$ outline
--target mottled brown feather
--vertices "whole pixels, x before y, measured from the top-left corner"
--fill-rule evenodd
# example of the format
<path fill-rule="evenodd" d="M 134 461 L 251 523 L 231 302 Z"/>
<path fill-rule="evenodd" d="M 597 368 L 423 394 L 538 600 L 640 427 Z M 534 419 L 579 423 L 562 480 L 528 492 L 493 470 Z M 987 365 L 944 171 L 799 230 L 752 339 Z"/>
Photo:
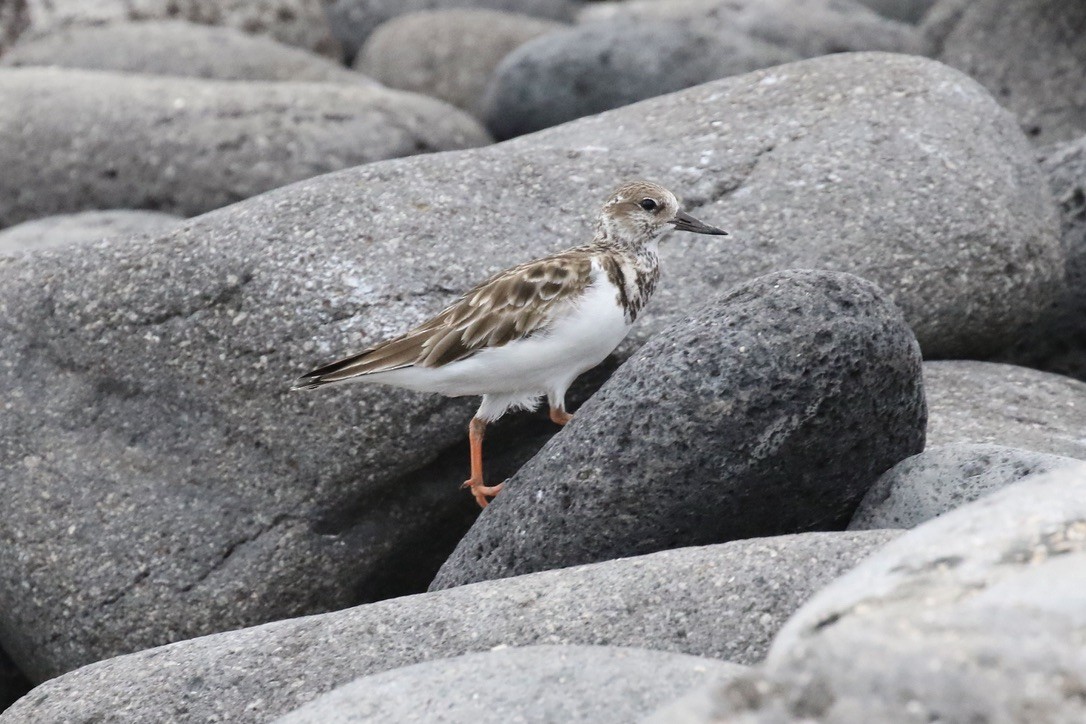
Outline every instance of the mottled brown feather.
<path fill-rule="evenodd" d="M 591 282 L 592 256 L 587 248 L 581 247 L 518 266 L 494 276 L 472 289 L 432 318 L 405 334 L 357 354 L 312 371 L 299 380 L 298 387 L 314 387 L 363 375 L 411 366 L 438 367 L 466 358 L 487 347 L 498 347 L 530 336 L 546 328 L 556 310 L 583 292 Z"/>

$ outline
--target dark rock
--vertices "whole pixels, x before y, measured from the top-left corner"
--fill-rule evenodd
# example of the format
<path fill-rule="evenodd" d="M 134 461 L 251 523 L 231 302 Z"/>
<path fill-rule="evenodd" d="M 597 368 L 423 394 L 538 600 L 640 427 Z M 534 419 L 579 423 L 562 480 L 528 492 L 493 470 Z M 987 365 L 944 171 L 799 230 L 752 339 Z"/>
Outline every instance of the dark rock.
<path fill-rule="evenodd" d="M 448 724 L 506 724 L 510 722 L 592 722 L 596 724 L 629 724 L 679 695 L 697 687 L 724 683 L 745 671 L 745 667 L 707 658 L 641 649 L 597 646 L 535 646 L 519 648 L 505 648 L 418 664 L 357 679 L 276 720 L 277 724 L 330 724 L 352 722 L 444 722 Z"/>
<path fill-rule="evenodd" d="M 686 24 L 657 22 L 607 22 L 579 26 L 538 37 L 508 54 L 493 73 L 483 101 L 482 115 L 495 138 L 505 139 L 719 78 L 735 75 L 796 59 L 795 54 L 736 32 L 705 33 Z"/>
<path fill-rule="evenodd" d="M 17 661 L 41 678 L 99 658 L 180 639 L 421 590 L 474 515 L 471 498 L 456 488 L 467 475 L 466 425 L 476 403 L 358 384 L 312 394 L 288 393 L 291 380 L 312 366 L 402 331 L 439 310 L 470 283 L 547 251 L 586 241 L 604 194 L 630 175 L 653 177 L 679 191 L 694 214 L 726 226 L 732 237 L 670 238 L 661 250 L 664 278 L 622 354 L 719 291 L 778 268 L 831 266 L 871 277 L 896 298 L 929 354 L 984 349 L 1030 317 L 1059 271 L 1058 245 L 1040 174 L 1017 125 L 976 84 L 945 66 L 920 58 L 872 54 L 833 56 L 717 82 L 494 146 L 370 164 L 297 183 L 193 220 L 168 237 L 81 246 L 80 254 L 49 250 L 0 263 L 0 477 L 4 482 L 0 545 L 0 613 L 21 636 Z M 487 464 L 510 446 L 492 439 Z M 912 133 L 885 130 L 887 113 Z M 501 479 L 520 459 L 487 473 Z"/>
<path fill-rule="evenodd" d="M 533 38 L 565 27 L 559 23 L 527 16 L 489 10 L 465 9 L 408 13 L 382 24 L 369 38 L 355 61 L 355 67 L 390 87 L 427 94 L 479 115 L 483 92 L 494 69 L 508 53 Z"/>
<path fill-rule="evenodd" d="M 1086 720 L 1086 706 L 1077 683 L 1086 679 L 1081 643 L 1086 615 L 1086 465 L 1031 478 L 924 524 L 897 539 L 819 593 L 795 615 L 777 637 L 763 669 L 711 691 L 712 715 L 673 709 L 654 721 L 678 724 L 727 721 L 745 724 L 796 721 L 818 724 L 837 722 L 1072 722 Z"/>
<path fill-rule="evenodd" d="M 51 66 L 227 80 L 316 81 L 359 83 L 373 82 L 361 74 L 345 68 L 332 60 L 263 36 L 252 35 L 231 27 L 216 27 L 180 21 L 121 22 L 105 25 L 64 27 L 45 35 L 23 40 L 0 58 L 0 66 Z"/>
<path fill-rule="evenodd" d="M 32 35 L 46 34 L 69 25 L 93 25 L 116 22 L 171 19 L 237 28 L 251 34 L 268 35 L 286 44 L 298 46 L 337 58 L 341 55 L 338 43 L 334 38 L 323 8 L 324 0 L 138 0 L 18 0 L 26 4 L 29 21 L 26 25 L 26 33 Z"/>
<path fill-rule="evenodd" d="M 1086 84 L 1081 83 L 1086 71 L 1086 4 L 1061 0 L 1020 0 L 1008 4 L 1001 0 L 942 0 L 933 7 L 924 27 L 936 58 L 967 73 L 985 85 L 1000 102 L 1017 115 L 1025 132 L 1040 144 L 1075 139 L 1086 133 Z"/>
<path fill-rule="evenodd" d="M 1043 473 L 1082 462 L 1071 458 L 990 444 L 959 443 L 927 448 L 924 452 L 903 461 L 888 471 L 871 487 L 850 522 L 849 530 L 893 528 L 910 528 L 1032 475 Z"/>
<path fill-rule="evenodd" d="M 656 22 L 672 20 L 688 23 L 707 33 L 742 33 L 788 49 L 802 57 L 811 57 L 840 52 L 871 50 L 906 53 L 921 53 L 929 47 L 915 27 L 880 16 L 856 0 L 671 0 L 664 4 L 655 0 L 627 0 L 587 6 L 579 16 L 585 22 L 620 19 Z"/>
<path fill-rule="evenodd" d="M 571 19 L 581 0 L 325 0 L 331 2 L 326 9 L 335 35 L 341 43 L 348 58 L 352 59 L 374 31 L 383 23 L 397 16 L 412 12 L 428 10 L 443 10 L 459 8 L 477 8 L 503 11 L 562 21 Z"/>
<path fill-rule="evenodd" d="M 1035 323 L 1027 327 L 1014 345 L 999 356 L 1002 360 L 1071 376 L 1086 381 L 1086 135 L 1078 140 L 1045 148 L 1041 153 L 1041 165 L 1048 175 L 1051 188 L 1061 211 L 1062 243 L 1066 256 L 1066 284 L 1061 294 Z"/>
<path fill-rule="evenodd" d="M 0 72 L 0 227 L 43 216 L 97 208 L 153 209 L 189 217 L 319 173 L 388 158 L 483 144 L 489 139 L 479 125 L 467 115 L 434 99 L 372 85 L 333 84 L 235 83 L 57 69 L 9 68 Z M 58 131 L 56 119 L 64 119 L 63 132 Z"/>
<path fill-rule="evenodd" d="M 580 409 L 572 422 L 513 477 L 468 533 L 436 576 L 430 590 L 671 548 L 845 525 L 869 486 L 895 463 L 923 449 L 925 420 L 920 351 L 900 312 L 873 284 L 847 274 L 812 271 L 785 271 L 759 278 L 691 312 L 689 316 L 651 339 Z"/>
<path fill-rule="evenodd" d="M 92 211 L 54 216 L 24 222 L 0 231 L 0 256 L 9 256 L 23 252 L 85 243 L 113 237 L 125 237 L 139 235 L 160 235 L 176 229 L 184 223 L 184 219 L 166 213 L 121 209 L 101 211 Z"/>
<path fill-rule="evenodd" d="M 989 443 L 1086 460 L 1086 383 L 1058 375 L 1005 364 L 969 361 L 925 362 L 924 383 L 929 413 L 927 444 L 934 446 L 952 443 Z"/>
<path fill-rule="evenodd" d="M 814 533 L 663 552 L 649 556 L 537 574 L 396 599 L 345 610 L 204 637 L 101 662 L 44 683 L 0 718 L 3 724 L 27 724 L 116 718 L 121 711 L 129 724 L 176 720 L 268 721 L 358 677 L 425 661 L 487 650 L 500 645 L 575 644 L 639 647 L 747 663 L 759 661 L 776 629 L 809 596 L 898 534 L 892 530 L 854 533 Z"/>
<path fill-rule="evenodd" d="M 861 3 L 883 16 L 896 20 L 913 24 L 918 24 L 924 17 L 936 0 L 857 0 Z"/>
<path fill-rule="evenodd" d="M 0 648 L 0 712 L 2 712 L 18 699 L 29 691 L 31 687 L 29 680 L 22 674 L 4 651 Z"/>
<path fill-rule="evenodd" d="M 30 19 L 26 0 L 3 0 L 0 4 L 0 54 L 4 53 L 6 49 L 14 43 L 30 24 Z"/>

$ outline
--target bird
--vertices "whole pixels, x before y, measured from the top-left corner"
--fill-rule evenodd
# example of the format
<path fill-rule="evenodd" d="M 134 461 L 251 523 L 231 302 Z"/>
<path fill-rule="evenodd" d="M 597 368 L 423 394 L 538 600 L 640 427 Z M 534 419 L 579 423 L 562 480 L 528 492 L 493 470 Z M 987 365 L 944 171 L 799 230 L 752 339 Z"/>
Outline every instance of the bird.
<path fill-rule="evenodd" d="M 481 396 L 481 404 L 469 424 L 470 478 L 463 483 L 483 509 L 505 484 L 489 486 L 484 482 L 483 441 L 486 427 L 513 409 L 534 409 L 545 395 L 551 421 L 563 427 L 573 416 L 565 410 L 565 393 L 578 376 L 602 362 L 624 339 L 655 290 L 659 276 L 658 241 L 672 229 L 702 234 L 727 235 L 723 230 L 701 222 L 683 210 L 676 195 L 659 184 L 640 180 L 624 183 L 608 197 L 598 217 L 592 241 L 501 271 L 475 286 L 431 318 L 399 336 L 309 372 L 296 380 L 292 389 L 311 389 L 344 382 L 374 383 L 455 397 Z"/>

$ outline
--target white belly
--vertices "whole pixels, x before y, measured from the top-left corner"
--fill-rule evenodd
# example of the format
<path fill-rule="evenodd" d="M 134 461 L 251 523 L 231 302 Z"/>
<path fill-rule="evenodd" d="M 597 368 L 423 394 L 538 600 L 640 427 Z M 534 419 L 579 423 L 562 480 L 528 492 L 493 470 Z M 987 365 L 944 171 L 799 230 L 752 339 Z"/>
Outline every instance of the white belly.
<path fill-rule="evenodd" d="M 466 359 L 436 368 L 411 367 L 368 375 L 358 380 L 389 384 L 419 391 L 436 392 L 454 396 L 481 395 L 523 396 L 562 393 L 578 375 L 602 362 L 618 345 L 629 331 L 624 312 L 617 302 L 617 291 L 604 274 L 597 274 L 594 282 L 579 299 L 560 315 L 546 332 L 499 347 L 485 349 Z"/>

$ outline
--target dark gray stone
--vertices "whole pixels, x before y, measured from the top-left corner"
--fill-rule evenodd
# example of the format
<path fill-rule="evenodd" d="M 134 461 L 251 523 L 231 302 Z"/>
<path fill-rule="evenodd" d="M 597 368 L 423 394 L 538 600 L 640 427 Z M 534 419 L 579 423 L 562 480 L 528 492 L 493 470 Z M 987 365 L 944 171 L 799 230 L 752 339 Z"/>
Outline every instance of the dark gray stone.
<path fill-rule="evenodd" d="M 998 100 L 1017 115 L 1025 132 L 1040 144 L 1075 139 L 1086 133 L 1086 84 L 1082 83 L 1086 70 L 1086 4 L 1061 0 L 1018 0 L 1010 4 L 999 0 L 942 0 L 932 9 L 930 18 L 925 21 L 925 30 L 938 59 L 969 74 L 987 87 Z"/>
<path fill-rule="evenodd" d="M 721 685 L 744 671 L 746 667 L 701 657 L 641 649 L 597 646 L 535 646 L 518 648 L 505 648 L 453 658 L 431 661 L 357 679 L 276 720 L 277 724 L 344 724 L 348 722 L 479 724 L 507 724 L 511 722 L 591 722 L 595 724 L 629 724 L 675 697 L 700 686 Z"/>
<path fill-rule="evenodd" d="M 240 83 L 39 68 L 4 68 L 0 74 L 0 227 L 47 215 L 102 208 L 150 209 L 189 216 L 232 203 L 299 179 L 381 159 L 484 144 L 489 137 L 471 117 L 437 100 L 371 85 L 336 84 Z"/>
<path fill-rule="evenodd" d="M 26 0 L 0 0 L 0 55 L 18 39 L 18 37 L 29 27 L 30 21 Z"/>
<path fill-rule="evenodd" d="M 359 83 L 373 82 L 361 74 L 348 69 L 329 59 L 298 48 L 280 43 L 268 37 L 249 34 L 235 28 L 210 26 L 180 21 L 121 22 L 104 25 L 63 27 L 45 35 L 23 40 L 0 57 L 1 66 L 51 66 L 227 80 L 312 81 Z"/>
<path fill-rule="evenodd" d="M 858 722 L 1076 722 L 1086 720 L 1086 705 L 1079 683 L 1086 679 L 1086 667 L 1081 644 L 1086 616 L 1086 465 L 1031 478 L 928 522 L 898 538 L 825 589 L 798 611 L 777 637 L 763 669 L 719 687 L 709 694 L 714 710 L 707 717 L 689 708 L 652 721 L 679 724 L 728 721 L 743 724 L 801 721 L 819 724 Z"/>
<path fill-rule="evenodd" d="M 1033 154 L 1014 121 L 978 86 L 954 70 L 922 58 L 867 54 L 833 56 L 713 83 L 494 146 L 370 164 L 297 183 L 187 222 L 183 229 L 158 239 L 84 245 L 78 254 L 49 250 L 0 263 L 0 473 L 4 484 L 0 544 L 0 612 L 20 638 L 18 661 L 39 678 L 103 657 L 198 635 L 422 590 L 478 510 L 457 485 L 467 477 L 466 425 L 476 403 L 358 384 L 312 394 L 288 393 L 291 380 L 313 365 L 398 333 L 439 310 L 473 281 L 551 250 L 586 241 L 605 194 L 630 175 L 654 177 L 678 191 L 694 214 L 726 226 L 732 237 L 674 237 L 663 243 L 661 285 L 622 353 L 735 283 L 781 268 L 827 266 L 869 276 L 894 295 L 929 354 L 984 349 L 1030 318 L 1059 269 L 1058 244 Z M 488 466 L 520 442 L 489 439 Z M 521 462 L 515 457 L 488 473 L 500 480 Z M 912 133 L 887 132 L 887 114 Z M 512 415 L 493 434 L 515 428 Z"/>
<path fill-rule="evenodd" d="M 954 443 L 989 443 L 1086 460 L 1086 383 L 1058 375 L 1006 364 L 970 361 L 943 361 L 924 363 L 924 382 L 929 414 L 927 443 L 932 446 Z"/>
<path fill-rule="evenodd" d="M 885 17 L 917 25 L 924 17 L 936 0 L 858 0 L 859 2 Z"/>
<path fill-rule="evenodd" d="M 1066 284 L 1061 294 L 1036 323 L 1028 326 L 1012 347 L 999 355 L 1000 359 L 1086 380 L 1086 136 L 1072 142 L 1051 146 L 1041 150 L 1041 166 L 1047 173 L 1052 190 L 1061 210 L 1062 243 L 1066 256 Z"/>
<path fill-rule="evenodd" d="M 662 552 L 648 556 L 542 573 L 385 601 L 347 610 L 218 634 L 100 662 L 44 683 L 0 718 L 3 724 L 32 724 L 61 721 L 84 722 L 121 718 L 134 724 L 177 720 L 265 722 L 358 677 L 434 659 L 487 650 L 499 645 L 576 644 L 639 647 L 747 663 L 759 661 L 777 628 L 810 595 L 898 534 L 895 530 L 852 533 L 813 533 Z"/>
<path fill-rule="evenodd" d="M 919 347 L 897 308 L 872 283 L 837 272 L 785 271 L 759 278 L 691 312 L 688 317 L 652 338 L 579 410 L 573 421 L 514 476 L 466 535 L 432 582 L 430 590 L 671 548 L 844 525 L 870 485 L 897 462 L 923 449 L 926 422 Z"/>
<path fill-rule="evenodd" d="M 933 447 L 900 463 L 880 477 L 867 493 L 849 524 L 849 530 L 893 528 L 909 528 L 1031 476 L 1082 462 L 1071 458 L 990 444 L 957 443 Z"/>
<path fill-rule="evenodd" d="M 334 37 L 323 7 L 325 0 L 136 0 L 19 0 L 25 3 L 29 20 L 25 28 L 27 35 L 45 34 L 69 25 L 92 25 L 115 22 L 174 19 L 203 24 L 233 27 L 252 34 L 267 35 L 287 44 L 302 47 L 338 59 L 341 50 Z"/>
<path fill-rule="evenodd" d="M 906 53 L 922 53 L 929 47 L 915 27 L 880 16 L 856 0 L 670 0 L 664 4 L 656 0 L 627 0 L 623 2 L 603 3 L 587 6 L 579 16 L 583 22 L 622 19 L 655 23 L 670 20 L 688 23 L 707 33 L 742 33 L 788 49 L 802 57 L 811 57 L 840 52 L 871 50 Z"/>
<path fill-rule="evenodd" d="M 0 712 L 2 712 L 18 699 L 29 691 L 31 687 L 29 680 L 22 674 L 4 651 L 0 648 Z"/>
<path fill-rule="evenodd" d="M 495 69 L 482 103 L 482 115 L 495 138 L 505 139 L 698 84 L 794 60 L 797 56 L 780 48 L 736 32 L 705 33 L 687 24 L 660 22 L 600 22 L 543 35 L 513 50 Z"/>
<path fill-rule="evenodd" d="M 462 9 L 415 12 L 399 16 L 381 25 L 369 38 L 355 61 L 355 67 L 390 87 L 428 94 L 480 116 L 483 92 L 494 69 L 508 53 L 533 38 L 563 28 L 563 24 L 539 18 L 491 10 Z"/>
<path fill-rule="evenodd" d="M 0 230 L 0 256 L 9 256 L 25 252 L 85 243 L 113 237 L 123 237 L 139 235 L 160 235 L 176 229 L 184 223 L 184 219 L 166 213 L 123 209 L 101 211 L 91 211 L 47 217 L 25 222 Z"/>
<path fill-rule="evenodd" d="M 557 21 L 566 21 L 571 19 L 581 0 L 330 0 L 327 11 L 335 36 L 341 43 L 348 59 L 352 59 L 370 36 L 381 24 L 397 16 L 416 11 L 462 8 L 478 8 L 503 11 L 534 16 Z"/>

